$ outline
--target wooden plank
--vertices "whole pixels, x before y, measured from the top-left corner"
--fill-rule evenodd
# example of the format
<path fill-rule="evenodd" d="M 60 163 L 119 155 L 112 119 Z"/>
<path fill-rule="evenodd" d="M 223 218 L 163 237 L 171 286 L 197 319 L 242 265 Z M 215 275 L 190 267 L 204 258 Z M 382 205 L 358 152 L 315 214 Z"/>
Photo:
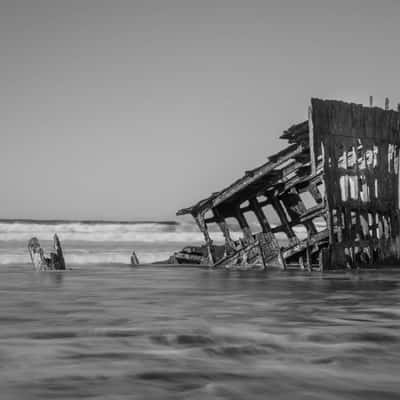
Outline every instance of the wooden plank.
<path fill-rule="evenodd" d="M 231 185 L 216 194 L 214 194 L 191 207 L 185 208 L 178 211 L 177 215 L 191 214 L 196 215 L 207 210 L 215 207 L 222 203 L 236 193 L 242 190 L 265 175 L 269 173 L 275 168 L 286 161 L 303 152 L 304 151 L 304 147 L 300 145 L 293 145 L 270 157 L 270 161 L 258 168 L 254 170 L 251 176 L 246 176 L 236 181 Z"/>

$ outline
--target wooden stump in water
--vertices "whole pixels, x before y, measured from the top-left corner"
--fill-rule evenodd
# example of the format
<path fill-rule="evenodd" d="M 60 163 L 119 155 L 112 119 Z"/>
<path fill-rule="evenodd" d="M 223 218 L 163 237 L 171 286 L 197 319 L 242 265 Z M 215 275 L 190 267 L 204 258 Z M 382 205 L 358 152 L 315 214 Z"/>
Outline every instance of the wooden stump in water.
<path fill-rule="evenodd" d="M 34 267 L 37 271 L 40 271 L 48 269 L 47 263 L 45 258 L 43 249 L 41 248 L 39 240 L 35 237 L 34 237 L 29 240 L 28 245 L 28 249 L 31 259 L 32 263 Z"/>
<path fill-rule="evenodd" d="M 65 262 L 61 245 L 60 241 L 56 233 L 53 238 L 53 242 L 54 252 L 50 252 L 49 256 L 45 256 L 44 251 L 40 245 L 39 240 L 35 237 L 31 238 L 28 243 L 28 249 L 31 259 L 32 263 L 34 267 L 37 271 L 54 270 L 66 270 Z"/>
<path fill-rule="evenodd" d="M 139 261 L 137 256 L 135 252 L 136 251 L 133 251 L 130 259 L 131 263 L 131 265 L 139 265 Z"/>
<path fill-rule="evenodd" d="M 57 235 L 58 234 L 54 234 L 53 241 L 53 246 L 56 252 L 55 254 L 50 252 L 51 256 L 54 255 L 53 259 L 53 263 L 54 269 L 60 270 L 64 270 L 66 269 L 65 262 L 63 254 L 63 252 L 60 241 Z"/>

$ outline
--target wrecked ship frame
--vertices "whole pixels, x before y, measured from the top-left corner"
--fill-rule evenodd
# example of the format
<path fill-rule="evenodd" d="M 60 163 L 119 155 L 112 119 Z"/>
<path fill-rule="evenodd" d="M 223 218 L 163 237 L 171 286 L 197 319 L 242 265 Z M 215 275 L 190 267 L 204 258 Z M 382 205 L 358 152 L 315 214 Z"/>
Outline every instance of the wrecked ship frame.
<path fill-rule="evenodd" d="M 245 266 L 258 265 L 264 268 L 276 266 L 284 269 L 292 267 L 322 270 L 345 267 L 349 268 L 398 263 L 400 259 L 399 220 L 399 149 L 400 143 L 399 112 L 391 110 L 329 100 L 311 99 L 308 120 L 292 126 L 280 137 L 288 141 L 288 147 L 270 157 L 265 164 L 246 173 L 231 185 L 190 207 L 178 211 L 177 215 L 191 214 L 204 236 L 205 244 L 202 252 L 193 250 L 176 253 L 176 259 L 216 266 Z M 225 239 L 224 247 L 213 244 L 208 227 L 216 222 Z M 237 221 L 243 236 L 238 240 L 233 240 L 228 221 L 232 218 Z M 259 226 L 258 231 L 253 231 L 247 217 L 250 212 L 254 214 Z M 273 221 L 267 212 L 270 207 L 277 218 Z M 307 232 L 301 238 L 300 231 Z"/>

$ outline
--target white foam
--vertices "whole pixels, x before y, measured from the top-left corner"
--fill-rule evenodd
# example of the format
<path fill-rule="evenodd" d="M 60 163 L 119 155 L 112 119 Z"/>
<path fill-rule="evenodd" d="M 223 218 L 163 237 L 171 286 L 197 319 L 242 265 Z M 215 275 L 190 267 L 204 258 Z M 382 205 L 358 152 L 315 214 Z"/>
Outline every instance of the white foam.
<path fill-rule="evenodd" d="M 195 242 L 202 241 L 202 235 L 198 232 L 188 230 L 180 226 L 156 224 L 96 224 L 74 223 L 50 224 L 22 223 L 0 223 L 0 241 L 27 241 L 33 236 L 37 237 L 41 240 L 47 240 L 51 239 L 53 234 L 57 233 L 62 241 L 127 242 Z"/>
<path fill-rule="evenodd" d="M 153 242 L 170 243 L 203 243 L 204 237 L 193 224 L 175 225 L 166 225 L 154 223 L 132 224 L 102 223 L 96 224 L 74 223 L 50 224 L 22 223 L 0 223 L 0 241 L 28 241 L 32 236 L 36 236 L 40 240 L 50 240 L 55 232 L 57 233 L 62 241 L 113 242 L 144 242 L 149 243 Z M 215 241 L 223 243 L 224 239 L 221 232 L 212 232 L 212 236 Z M 237 236 L 233 231 L 233 237 Z"/>
<path fill-rule="evenodd" d="M 100 252 L 96 253 L 85 254 L 79 253 L 66 253 L 65 257 L 68 266 L 79 265 L 102 264 L 130 264 L 130 254 L 126 253 L 106 252 Z M 31 263 L 29 254 L 0 254 L 0 265 L 19 265 Z M 172 253 L 170 252 L 155 252 L 151 253 L 147 252 L 137 252 L 139 260 L 143 264 L 167 260 Z"/>
<path fill-rule="evenodd" d="M 53 234 L 57 233 L 62 241 L 113 242 L 144 242 L 148 243 L 152 242 L 173 243 L 202 243 L 204 239 L 202 233 L 198 231 L 197 227 L 193 224 L 188 223 L 175 225 L 152 223 L 121 224 L 115 223 L 81 223 L 77 222 L 56 224 L 36 223 L 22 223 L 18 222 L 10 223 L 1 222 L 0 225 L 0 241 L 28 241 L 32 236 L 36 236 L 41 240 L 50 240 Z M 210 232 L 213 241 L 223 243 L 224 240 L 222 232 L 218 231 Z M 235 241 L 242 235 L 238 232 L 232 232 L 232 236 Z M 295 228 L 296 233 L 300 233 L 305 232 L 305 228 L 301 226 Z"/>
<path fill-rule="evenodd" d="M 125 248 L 135 249 L 141 263 L 149 263 L 167 259 L 174 252 L 188 245 L 200 245 L 204 243 L 204 237 L 195 224 L 187 222 L 183 224 L 141 223 L 86 223 L 82 222 L 50 223 L 0 222 L 0 264 L 23 264 L 31 262 L 26 247 L 27 241 L 35 235 L 45 245 L 51 241 L 54 233 L 58 234 L 62 243 L 69 242 L 64 247 L 66 260 L 68 265 L 79 264 L 119 263 L 128 264 L 130 260 L 130 251 Z M 215 244 L 225 243 L 222 232 L 214 230 L 209 232 Z M 231 237 L 236 240 L 243 235 L 239 232 L 231 232 Z M 300 226 L 295 229 L 297 234 L 304 234 L 305 228 Z M 70 242 L 85 242 L 77 245 Z M 121 242 L 121 246 L 116 246 L 117 242 Z M 113 245 L 105 245 L 109 241 Z"/>

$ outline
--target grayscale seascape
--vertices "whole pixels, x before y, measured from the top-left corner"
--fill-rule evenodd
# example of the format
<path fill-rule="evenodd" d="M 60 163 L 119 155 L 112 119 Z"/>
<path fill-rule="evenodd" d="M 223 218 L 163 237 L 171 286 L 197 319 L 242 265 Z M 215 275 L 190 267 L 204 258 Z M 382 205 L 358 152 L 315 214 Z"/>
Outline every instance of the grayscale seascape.
<path fill-rule="evenodd" d="M 400 400 L 400 0 L 0 0 L 0 400 Z"/>
<path fill-rule="evenodd" d="M 1 399 L 181 399 L 287 399 L 397 399 L 400 388 L 398 369 L 400 362 L 400 271 L 327 273 L 230 271 L 180 266 L 145 266 L 133 267 L 129 265 L 129 240 L 133 240 L 138 256 L 146 261 L 160 259 L 174 248 L 192 244 L 201 238 L 191 225 L 139 224 L 78 224 L 51 225 L 37 221 L 37 225 L 2 223 L 0 235 L 1 259 L 9 261 L 0 268 L 0 377 Z M 55 228 L 61 232 L 66 257 L 76 261 L 66 272 L 33 272 L 25 246 L 25 239 L 33 228 L 48 237 L 47 229 Z M 155 249 L 151 258 L 149 248 Z"/>

